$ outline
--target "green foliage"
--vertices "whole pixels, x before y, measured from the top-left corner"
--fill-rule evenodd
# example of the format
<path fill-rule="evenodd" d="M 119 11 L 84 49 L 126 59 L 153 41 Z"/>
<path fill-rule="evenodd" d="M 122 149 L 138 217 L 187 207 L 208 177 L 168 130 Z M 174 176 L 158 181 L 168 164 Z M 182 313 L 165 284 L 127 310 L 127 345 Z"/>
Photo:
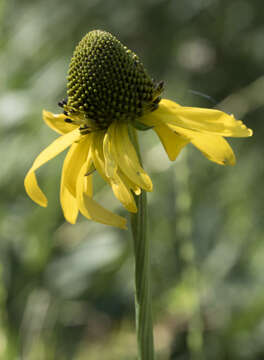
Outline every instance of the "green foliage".
<path fill-rule="evenodd" d="M 73 226 L 64 222 L 59 203 L 59 181 L 63 155 L 51 162 L 37 173 L 49 200 L 49 206 L 45 209 L 38 207 L 25 195 L 23 179 L 35 156 L 57 136 L 41 122 L 42 108 L 56 112 L 61 110 L 55 105 L 65 96 L 67 69 L 75 46 L 88 31 L 98 29 L 110 31 L 138 55 L 153 78 L 165 81 L 165 96 L 185 105 L 211 107 L 216 106 L 241 118 L 255 133 L 253 138 L 231 140 L 239 161 L 235 167 L 222 167 L 209 162 L 197 151 L 189 145 L 174 163 L 169 162 L 152 130 L 139 132 L 145 166 L 153 179 L 154 192 L 149 195 L 149 235 L 152 242 L 152 262 L 155 338 L 158 360 L 197 359 L 236 360 L 263 359 L 264 273 L 263 210 L 264 198 L 262 187 L 264 169 L 263 164 L 263 63 L 264 59 L 262 2 L 258 0 L 208 1 L 131 0 L 125 1 L 103 0 L 65 2 L 61 0 L 0 2 L 1 35 L 0 44 L 0 152 L 1 156 L 0 177 L 0 359 L 11 360 L 19 358 L 29 360 L 135 359 L 136 349 L 133 306 L 133 265 L 130 232 L 116 230 L 81 219 Z M 96 197 L 106 206 L 122 211 L 109 190 L 98 181 Z"/>

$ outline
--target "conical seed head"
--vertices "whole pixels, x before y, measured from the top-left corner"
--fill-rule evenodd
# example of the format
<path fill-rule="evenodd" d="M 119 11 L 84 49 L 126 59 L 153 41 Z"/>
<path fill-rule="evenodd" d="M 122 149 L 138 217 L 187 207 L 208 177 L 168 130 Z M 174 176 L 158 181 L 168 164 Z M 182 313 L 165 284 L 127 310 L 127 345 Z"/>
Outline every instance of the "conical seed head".
<path fill-rule="evenodd" d="M 104 128 L 111 124 L 114 120 L 127 121 L 133 121 L 148 111 L 152 111 L 157 107 L 158 97 L 161 91 L 160 87 L 156 86 L 146 72 L 137 55 L 125 47 L 113 36 L 107 32 L 96 30 L 88 33 L 80 42 L 77 46 L 72 57 L 69 69 L 68 84 L 68 93 L 67 110 L 73 113 L 82 113 L 87 118 L 93 121 L 98 127 Z"/>

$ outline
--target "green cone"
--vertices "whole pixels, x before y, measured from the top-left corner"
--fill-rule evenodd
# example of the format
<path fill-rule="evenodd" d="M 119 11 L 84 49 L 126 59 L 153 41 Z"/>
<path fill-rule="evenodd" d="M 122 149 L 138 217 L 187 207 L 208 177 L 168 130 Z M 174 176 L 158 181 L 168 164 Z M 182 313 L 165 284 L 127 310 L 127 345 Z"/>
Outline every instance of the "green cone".
<path fill-rule="evenodd" d="M 163 88 L 162 83 L 155 84 L 149 76 L 144 68 L 137 55 L 121 44 L 121 42 L 108 32 L 95 30 L 88 33 L 80 42 L 77 46 L 72 57 L 69 69 L 68 84 L 68 99 L 62 105 L 69 115 L 76 115 L 84 117 L 95 124 L 97 128 L 107 128 L 114 120 L 123 121 L 133 121 L 148 112 L 155 110 L 160 99 L 159 96 Z"/>

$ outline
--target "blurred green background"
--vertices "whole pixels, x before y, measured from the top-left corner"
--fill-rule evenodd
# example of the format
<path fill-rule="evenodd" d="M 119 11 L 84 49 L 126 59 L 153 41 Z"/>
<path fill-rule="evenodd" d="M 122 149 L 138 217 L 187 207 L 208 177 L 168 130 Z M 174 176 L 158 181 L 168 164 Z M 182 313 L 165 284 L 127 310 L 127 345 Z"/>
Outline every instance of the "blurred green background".
<path fill-rule="evenodd" d="M 59 203 L 60 172 L 64 154 L 43 167 L 38 173 L 39 180 L 49 199 L 48 209 L 40 208 L 25 195 L 23 179 L 35 156 L 57 136 L 41 122 L 42 108 L 55 112 L 60 111 L 56 103 L 65 96 L 67 68 L 75 46 L 88 31 L 95 29 L 108 30 L 138 54 L 153 78 L 165 81 L 165 96 L 188 106 L 216 107 L 234 114 L 254 130 L 254 138 L 231 140 L 238 159 L 236 167 L 222 167 L 208 161 L 190 144 L 173 164 L 168 160 L 153 131 L 141 133 L 140 138 L 145 166 L 154 183 L 154 192 L 149 195 L 149 235 L 152 241 L 153 295 L 157 360 L 187 359 L 244 360 L 264 358 L 264 296 L 263 175 L 264 51 L 263 1 L 259 0 L 126 0 L 86 0 L 65 1 L 1 0 L 0 5 L 0 198 L 0 359 L 7 360 L 82 360 L 87 359 L 128 360 L 137 358 L 133 302 L 133 257 L 130 231 L 121 231 L 80 218 L 74 227 L 64 221 Z M 97 198 L 107 207 L 128 216 L 113 199 L 110 189 L 99 183 Z"/>

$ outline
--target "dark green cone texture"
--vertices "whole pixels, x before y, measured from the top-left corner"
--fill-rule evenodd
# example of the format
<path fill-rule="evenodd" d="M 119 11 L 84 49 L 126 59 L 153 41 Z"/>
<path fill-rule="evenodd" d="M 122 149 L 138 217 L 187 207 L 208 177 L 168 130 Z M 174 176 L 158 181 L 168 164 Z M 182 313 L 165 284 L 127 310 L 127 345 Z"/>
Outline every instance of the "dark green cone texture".
<path fill-rule="evenodd" d="M 68 95 L 67 110 L 73 113 L 82 113 L 96 124 L 97 127 L 104 128 L 111 124 L 114 120 L 128 121 L 132 121 L 147 112 L 152 111 L 157 108 L 158 98 L 161 91 L 155 85 L 146 72 L 137 55 L 125 47 L 113 36 L 107 32 L 96 30 L 88 33 L 80 42 L 77 46 L 72 57 L 69 69 L 68 84 Z"/>

